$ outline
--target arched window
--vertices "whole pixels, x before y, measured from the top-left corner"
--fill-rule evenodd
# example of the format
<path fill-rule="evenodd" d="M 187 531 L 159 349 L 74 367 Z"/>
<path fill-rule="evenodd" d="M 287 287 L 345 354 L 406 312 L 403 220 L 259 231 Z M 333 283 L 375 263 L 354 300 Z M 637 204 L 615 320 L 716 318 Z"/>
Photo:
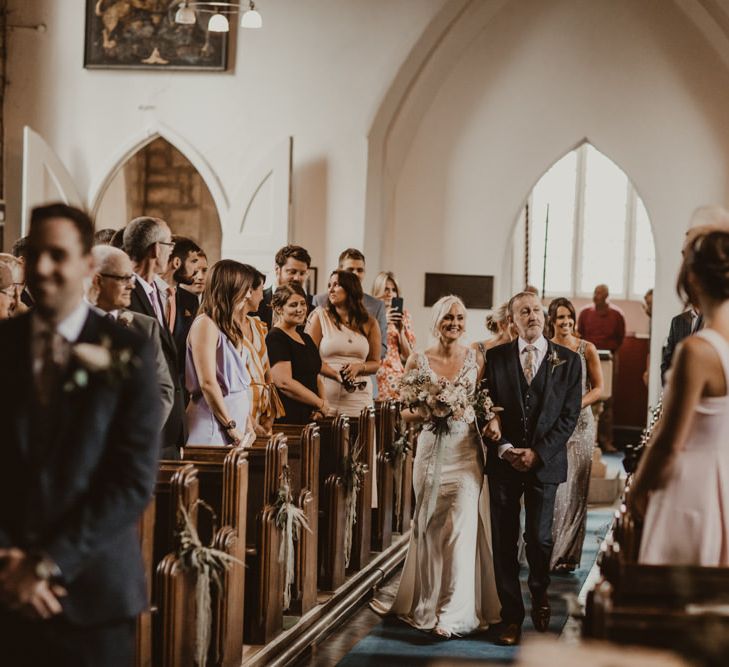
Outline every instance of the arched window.
<path fill-rule="evenodd" d="M 548 296 L 589 297 L 598 283 L 608 284 L 612 297 L 638 300 L 654 284 L 655 254 L 652 230 L 646 209 L 627 176 L 615 163 L 587 142 L 557 161 L 535 185 L 522 212 L 515 234 L 513 265 L 513 287 L 518 290 L 526 283 L 536 286 Z"/>

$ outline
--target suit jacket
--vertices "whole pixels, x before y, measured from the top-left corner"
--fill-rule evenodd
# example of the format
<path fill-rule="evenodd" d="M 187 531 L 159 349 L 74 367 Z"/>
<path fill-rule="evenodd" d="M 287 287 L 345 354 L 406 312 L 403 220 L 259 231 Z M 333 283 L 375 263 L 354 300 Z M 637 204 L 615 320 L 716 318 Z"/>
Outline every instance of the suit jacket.
<path fill-rule="evenodd" d="M 387 353 L 387 323 L 385 306 L 383 301 L 365 293 L 363 296 L 363 302 L 367 311 L 378 323 L 381 333 L 381 358 L 384 359 Z M 328 293 L 315 295 L 313 298 L 313 307 L 325 306 L 328 300 Z"/>
<path fill-rule="evenodd" d="M 271 303 L 274 290 L 272 286 L 264 290 L 263 299 L 257 311 L 251 314 L 257 317 L 267 325 L 269 332 L 272 328 L 272 323 L 273 313 Z M 307 315 L 314 309 L 312 295 L 306 293 Z"/>
<path fill-rule="evenodd" d="M 86 626 L 134 616 L 147 606 L 145 579 L 136 524 L 152 496 L 158 466 L 160 418 L 160 402 L 154 376 L 151 343 L 90 310 L 77 342 L 98 344 L 104 339 L 110 341 L 112 350 L 130 350 L 137 363 L 127 363 L 125 375 L 89 371 L 87 386 L 64 386 L 83 365 L 72 359 L 48 408 L 39 408 L 32 374 L 30 313 L 0 323 L 0 366 L 12 381 L 0 382 L 0 419 L 3 426 L 0 473 L 0 547 L 45 552 L 59 565 L 68 595 L 60 600 L 66 617 L 72 623 Z M 42 439 L 35 437 L 40 428 L 47 435 Z"/>
<path fill-rule="evenodd" d="M 123 319 L 117 319 L 117 323 L 136 332 L 152 343 L 156 377 L 160 391 L 162 408 L 161 425 L 165 423 L 170 414 L 174 404 L 175 387 L 170 374 L 160 340 L 160 326 L 157 319 L 142 314 L 127 310 L 121 310 L 132 316 L 132 322 L 125 326 Z"/>
<path fill-rule="evenodd" d="M 665 345 L 662 352 L 661 369 L 661 379 L 663 384 L 665 384 L 665 375 L 671 365 L 676 346 L 685 338 L 691 335 L 693 322 L 690 311 L 685 311 L 673 317 L 670 324 L 669 334 Z"/>
<path fill-rule="evenodd" d="M 180 373 L 180 383 L 184 388 L 184 375 L 187 337 L 192 323 L 197 315 L 199 308 L 199 302 L 196 295 L 183 289 L 178 286 L 175 292 L 176 306 L 176 312 L 173 336 L 178 352 L 178 366 Z"/>
<path fill-rule="evenodd" d="M 520 364 L 517 340 L 486 351 L 486 384 L 495 405 L 505 409 L 500 413 L 502 437 L 499 442 L 488 441 L 489 452 L 486 471 L 489 475 L 510 476 L 535 476 L 541 483 L 561 483 L 567 479 L 567 459 L 566 444 L 575 429 L 581 408 L 581 364 L 577 354 L 566 348 L 548 341 L 548 351 L 542 363 L 548 365 L 543 397 L 536 426 L 528 446 L 537 452 L 542 462 L 538 466 L 526 473 L 517 472 L 509 463 L 498 458 L 498 446 L 508 442 L 518 447 L 524 438 L 525 418 L 520 376 L 523 372 Z M 555 353 L 563 363 L 553 364 L 551 359 Z"/>
<path fill-rule="evenodd" d="M 163 428 L 162 443 L 165 457 L 172 456 L 174 448 L 184 445 L 186 438 L 186 430 L 184 410 L 184 401 L 180 377 L 179 358 L 176 344 L 167 327 L 159 326 L 160 341 L 174 387 L 174 398 L 172 408 Z M 149 316 L 157 320 L 155 312 L 141 284 L 137 282 L 132 290 L 129 310 Z"/>

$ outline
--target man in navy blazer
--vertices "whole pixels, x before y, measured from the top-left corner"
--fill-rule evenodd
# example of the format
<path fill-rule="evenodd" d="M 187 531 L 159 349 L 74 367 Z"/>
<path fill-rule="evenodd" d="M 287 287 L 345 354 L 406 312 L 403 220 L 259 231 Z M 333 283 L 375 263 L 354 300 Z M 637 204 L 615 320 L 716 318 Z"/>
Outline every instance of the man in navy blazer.
<path fill-rule="evenodd" d="M 135 616 L 147 606 L 146 587 L 137 529 L 138 520 L 151 498 L 157 470 L 161 406 L 150 342 L 91 311 L 83 298 L 83 281 L 91 276 L 93 225 L 85 213 L 61 203 L 33 209 L 30 226 L 27 271 L 36 306 L 32 312 L 0 323 L 0 367 L 11 381 L 0 384 L 0 421 L 3 425 L 0 473 L 0 643 L 3 664 L 16 666 L 57 665 L 129 665 L 134 658 Z"/>
<path fill-rule="evenodd" d="M 547 594 L 552 546 L 552 520 L 557 486 L 567 479 L 567 459 L 566 444 L 576 426 L 581 406 L 581 365 L 577 354 L 546 339 L 543 334 L 544 318 L 542 303 L 534 294 L 525 292 L 515 295 L 509 302 L 510 316 L 519 334 L 517 340 L 491 349 L 486 354 L 486 383 L 495 405 L 504 408 L 500 415 L 500 437 L 495 433 L 493 421 L 488 432 L 496 439 L 488 443 L 487 472 L 489 482 L 494 566 L 497 589 L 502 606 L 502 627 L 497 642 L 504 645 L 514 645 L 520 641 L 521 627 L 525 614 L 519 579 L 518 544 L 522 495 L 526 512 L 525 537 L 529 574 L 528 582 L 532 598 L 531 616 L 537 630 L 546 632 L 551 614 Z"/>

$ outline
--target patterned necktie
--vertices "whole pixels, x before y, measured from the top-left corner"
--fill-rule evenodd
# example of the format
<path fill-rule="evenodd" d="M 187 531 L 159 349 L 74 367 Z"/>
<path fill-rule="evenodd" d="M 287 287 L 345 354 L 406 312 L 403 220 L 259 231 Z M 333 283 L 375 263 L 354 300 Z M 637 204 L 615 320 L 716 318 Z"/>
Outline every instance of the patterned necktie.
<path fill-rule="evenodd" d="M 41 353 L 41 360 L 40 371 L 37 377 L 37 394 L 41 405 L 48 406 L 54 393 L 57 383 L 60 378 L 61 371 L 63 364 L 63 340 L 61 335 L 52 330 L 44 331 L 42 336 Z"/>
<path fill-rule="evenodd" d="M 176 316 L 176 295 L 174 287 L 168 287 L 166 291 L 167 295 L 165 314 L 170 333 L 174 333 L 175 320 Z"/>
<path fill-rule="evenodd" d="M 523 352 L 526 356 L 523 367 L 525 377 L 528 385 L 531 385 L 534 375 L 534 369 L 536 358 L 536 347 L 533 345 L 528 345 L 524 348 Z"/>

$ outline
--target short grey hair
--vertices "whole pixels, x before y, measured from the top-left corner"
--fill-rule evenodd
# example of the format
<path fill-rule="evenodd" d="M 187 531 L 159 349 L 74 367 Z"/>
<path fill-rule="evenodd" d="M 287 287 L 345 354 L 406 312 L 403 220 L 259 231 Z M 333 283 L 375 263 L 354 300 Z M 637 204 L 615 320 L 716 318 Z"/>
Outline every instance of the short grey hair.
<path fill-rule="evenodd" d="M 435 338 L 439 338 L 439 327 L 442 321 L 454 304 L 460 306 L 464 312 L 464 318 L 467 313 L 465 306 L 460 297 L 453 295 L 449 295 L 440 298 L 432 307 L 431 312 L 432 316 L 431 323 L 431 333 Z"/>
<path fill-rule="evenodd" d="M 113 259 L 116 258 L 126 258 L 127 254 L 120 249 L 106 245 L 97 245 L 92 248 L 92 255 L 94 263 L 94 272 L 99 273 L 108 272 Z"/>
<path fill-rule="evenodd" d="M 149 247 L 163 239 L 164 233 L 161 225 L 164 221 L 162 219 L 148 216 L 143 216 L 134 219 L 128 224 L 124 230 L 123 239 L 123 249 L 134 262 L 140 262 L 146 257 Z"/>

